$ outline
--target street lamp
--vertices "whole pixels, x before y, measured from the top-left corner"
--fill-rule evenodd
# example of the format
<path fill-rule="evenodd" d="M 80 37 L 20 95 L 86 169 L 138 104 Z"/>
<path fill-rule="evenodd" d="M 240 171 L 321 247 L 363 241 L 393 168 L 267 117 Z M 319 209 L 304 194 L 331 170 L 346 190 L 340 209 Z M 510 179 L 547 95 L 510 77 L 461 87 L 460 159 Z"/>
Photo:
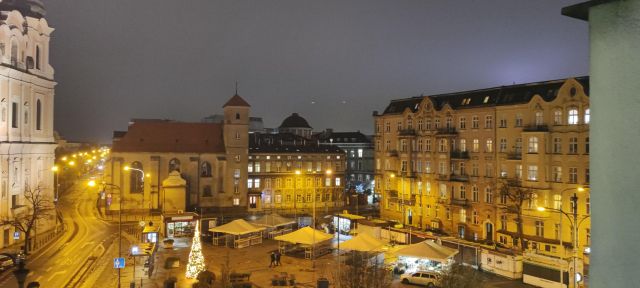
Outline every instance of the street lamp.
<path fill-rule="evenodd" d="M 151 176 L 149 173 L 147 173 L 145 174 L 144 170 L 136 168 L 130 167 L 131 166 L 126 166 L 123 168 L 125 171 L 129 171 L 131 170 L 136 171 L 141 173 L 141 180 L 144 186 L 144 178 L 147 177 L 147 178 Z M 142 197 L 142 203 L 144 209 L 144 188 L 143 186 Z"/>
<path fill-rule="evenodd" d="M 554 211 L 559 213 L 559 232 L 560 244 L 563 248 L 562 239 L 562 215 L 565 215 L 569 221 L 571 228 L 573 232 L 572 243 L 573 248 L 572 252 L 573 266 L 573 281 L 574 287 L 577 287 L 577 283 L 582 280 L 582 275 L 577 272 L 577 267 L 578 235 L 579 227 L 583 221 L 590 217 L 586 214 L 578 223 L 578 217 L 577 213 L 578 205 L 578 200 L 577 193 L 574 192 L 573 196 L 571 198 L 571 203 L 572 213 L 573 218 L 566 212 L 562 209 L 562 196 L 564 192 L 568 191 L 575 190 L 579 192 L 583 192 L 586 190 L 582 187 L 578 187 L 576 188 L 569 188 L 565 189 L 560 192 L 560 208 L 537 207 L 537 211 L 543 212 L 547 210 Z M 563 277 L 562 269 L 560 269 L 560 283 L 562 283 L 562 275 Z"/>
<path fill-rule="evenodd" d="M 55 214 L 57 215 L 54 215 L 55 221 L 55 226 L 54 231 L 57 235 L 58 225 L 58 211 L 57 206 L 59 195 L 58 196 L 59 184 L 59 180 L 58 176 L 59 174 L 59 170 L 58 166 L 54 165 L 51 169 L 51 171 L 55 174 L 54 193 L 55 194 L 54 198 L 54 202 Z"/>
<path fill-rule="evenodd" d="M 119 237 L 118 248 L 118 258 L 122 258 L 121 248 L 122 246 L 122 205 L 123 201 L 122 194 L 122 189 L 117 185 L 109 183 L 103 182 L 100 184 L 104 187 L 103 188 L 107 186 L 114 188 L 116 188 L 119 192 L 119 207 L 118 212 L 119 210 L 118 233 Z M 121 286 L 121 272 L 119 267 L 118 270 L 118 286 L 116 287 L 120 288 Z M 90 187 L 94 187 L 97 185 L 95 181 L 91 179 L 88 183 L 89 188 Z"/>

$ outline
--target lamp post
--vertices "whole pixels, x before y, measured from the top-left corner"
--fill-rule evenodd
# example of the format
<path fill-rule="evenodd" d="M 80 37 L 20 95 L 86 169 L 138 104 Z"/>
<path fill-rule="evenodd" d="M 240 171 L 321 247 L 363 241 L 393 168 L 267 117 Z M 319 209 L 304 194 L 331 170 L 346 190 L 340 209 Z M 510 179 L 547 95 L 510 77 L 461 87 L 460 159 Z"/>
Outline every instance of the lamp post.
<path fill-rule="evenodd" d="M 577 272 L 577 265 L 578 237 L 579 225 L 586 219 L 590 217 L 587 215 L 582 219 L 578 223 L 578 217 L 577 213 L 578 205 L 578 200 L 577 193 L 574 192 L 573 196 L 570 197 L 571 201 L 572 215 L 562 210 L 562 202 L 560 202 L 560 209 L 551 208 L 543 207 L 537 207 L 537 210 L 543 212 L 547 210 L 558 212 L 560 217 L 559 222 L 560 225 L 559 230 L 560 245 L 563 247 L 562 240 L 562 215 L 565 215 L 569 221 L 571 228 L 573 232 L 572 242 L 573 250 L 572 248 L 573 270 L 573 280 L 569 283 L 573 283 L 573 287 L 577 287 L 577 283 L 582 279 L 578 279 L 578 275 L 583 276 Z M 565 189 L 560 192 L 560 201 L 562 201 L 562 197 L 563 193 L 567 191 L 576 190 L 579 192 L 583 192 L 586 190 L 582 187 L 575 188 L 569 188 Z M 563 274 L 562 269 L 560 269 L 560 283 L 564 283 L 562 282 Z"/>
<path fill-rule="evenodd" d="M 57 234 L 58 228 L 58 211 L 57 207 L 59 195 L 58 196 L 59 184 L 59 177 L 58 179 L 59 171 L 59 167 L 55 165 L 51 168 L 51 169 L 54 174 L 55 174 L 54 195 L 54 204 L 55 216 L 54 214 L 55 222 L 55 226 L 54 230 L 55 234 Z"/>
<path fill-rule="evenodd" d="M 109 186 L 107 187 L 111 187 L 116 188 L 119 192 L 119 208 L 118 235 L 118 239 L 119 237 L 118 244 L 118 258 L 122 258 L 122 254 L 121 250 L 122 244 L 122 207 L 123 200 L 122 193 L 122 189 L 117 185 L 109 183 L 104 182 L 100 183 L 102 184 L 103 188 Z M 120 288 L 121 286 L 121 275 L 120 268 L 118 268 L 118 286 L 116 287 Z M 96 185 L 96 181 L 92 180 L 88 182 L 88 186 L 93 187 L 97 186 Z"/>
<path fill-rule="evenodd" d="M 130 167 L 131 166 L 126 166 L 123 168 L 125 171 L 129 171 L 131 170 L 136 171 L 141 173 L 141 182 L 143 183 L 142 200 L 142 204 L 144 210 L 144 178 L 146 177 L 150 177 L 150 175 L 149 173 L 145 174 L 144 170 L 136 168 Z"/>

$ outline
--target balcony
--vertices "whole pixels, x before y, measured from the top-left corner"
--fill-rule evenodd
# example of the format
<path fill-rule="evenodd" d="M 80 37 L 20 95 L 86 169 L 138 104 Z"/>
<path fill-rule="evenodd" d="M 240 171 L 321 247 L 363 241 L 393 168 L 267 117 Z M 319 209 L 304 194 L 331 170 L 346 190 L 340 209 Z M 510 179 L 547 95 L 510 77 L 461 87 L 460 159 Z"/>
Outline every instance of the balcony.
<path fill-rule="evenodd" d="M 450 204 L 455 206 L 468 207 L 470 204 L 468 199 L 450 199 Z"/>
<path fill-rule="evenodd" d="M 399 155 L 397 150 L 388 150 L 386 153 L 387 157 L 398 157 L 398 155 Z"/>
<path fill-rule="evenodd" d="M 449 175 L 445 174 L 438 174 L 437 177 L 438 180 L 445 181 L 449 180 Z"/>
<path fill-rule="evenodd" d="M 437 135 L 457 135 L 457 133 L 456 128 L 450 127 L 448 128 L 441 128 L 437 129 Z"/>
<path fill-rule="evenodd" d="M 523 127 L 523 132 L 548 132 L 549 130 L 549 129 L 548 125 L 544 125 L 540 124 L 542 125 L 527 125 Z"/>
<path fill-rule="evenodd" d="M 506 153 L 507 155 L 507 159 L 510 160 L 521 160 L 522 158 L 522 152 L 520 151 L 513 151 L 515 152 L 510 152 Z"/>
<path fill-rule="evenodd" d="M 456 150 L 450 152 L 450 158 L 453 159 L 470 159 L 469 152 L 467 151 L 462 151 Z"/>
<path fill-rule="evenodd" d="M 415 129 L 403 129 L 398 132 L 399 136 L 415 136 L 416 134 L 416 133 Z"/>
<path fill-rule="evenodd" d="M 463 182 L 468 182 L 469 180 L 469 175 L 467 174 L 451 174 L 449 178 L 451 182 L 452 181 Z"/>

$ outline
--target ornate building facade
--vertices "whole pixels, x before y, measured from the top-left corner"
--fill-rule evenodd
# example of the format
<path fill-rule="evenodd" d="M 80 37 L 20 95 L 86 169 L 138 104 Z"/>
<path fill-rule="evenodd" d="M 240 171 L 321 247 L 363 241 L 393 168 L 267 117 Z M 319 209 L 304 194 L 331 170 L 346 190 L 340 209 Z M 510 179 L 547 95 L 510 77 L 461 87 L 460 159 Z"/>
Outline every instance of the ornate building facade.
<path fill-rule="evenodd" d="M 54 199 L 53 190 L 53 173 L 54 153 L 55 147 L 53 118 L 54 108 L 54 70 L 50 64 L 49 46 L 52 29 L 44 18 L 45 12 L 41 1 L 31 1 L 1 1 L 0 6 L 0 164 L 1 169 L 0 190 L 0 219 L 7 221 L 22 213 L 29 213 L 28 202 L 24 196 L 25 190 L 39 191 L 52 203 Z M 24 239 L 24 235 L 19 235 L 19 240 L 14 238 L 15 229 L 10 225 L 1 225 L 0 247 L 4 247 Z M 39 234 L 53 227 L 55 217 L 53 211 L 50 218 L 38 222 L 37 227 Z"/>
<path fill-rule="evenodd" d="M 575 193 L 577 197 L 578 246 L 582 250 L 590 246 L 589 158 L 589 118 L 588 77 L 582 77 L 430 96 L 392 100 L 383 113 L 374 112 L 375 130 L 374 143 L 375 149 L 376 193 L 382 195 L 380 210 L 382 217 L 427 230 L 451 235 L 468 240 L 495 243 L 508 247 L 518 246 L 516 215 L 507 211 L 514 204 L 501 192 L 508 180 L 519 188 L 530 192 L 523 204 L 523 235 L 528 249 L 552 256 L 567 256 L 573 243 L 573 203 L 570 198 Z M 546 211 L 538 211 L 537 207 L 545 207 Z"/>

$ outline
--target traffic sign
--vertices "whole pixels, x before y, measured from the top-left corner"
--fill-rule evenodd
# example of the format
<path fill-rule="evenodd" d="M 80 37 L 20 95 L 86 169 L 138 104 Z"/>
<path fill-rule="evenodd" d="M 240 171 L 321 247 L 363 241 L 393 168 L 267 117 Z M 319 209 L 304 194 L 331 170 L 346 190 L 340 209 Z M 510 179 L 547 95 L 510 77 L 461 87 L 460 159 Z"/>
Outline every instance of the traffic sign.
<path fill-rule="evenodd" d="M 121 269 L 125 268 L 125 258 L 114 258 L 114 268 L 117 269 Z"/>
<path fill-rule="evenodd" d="M 20 239 L 20 232 L 16 231 L 15 233 L 14 231 L 14 240 L 16 240 Z"/>

